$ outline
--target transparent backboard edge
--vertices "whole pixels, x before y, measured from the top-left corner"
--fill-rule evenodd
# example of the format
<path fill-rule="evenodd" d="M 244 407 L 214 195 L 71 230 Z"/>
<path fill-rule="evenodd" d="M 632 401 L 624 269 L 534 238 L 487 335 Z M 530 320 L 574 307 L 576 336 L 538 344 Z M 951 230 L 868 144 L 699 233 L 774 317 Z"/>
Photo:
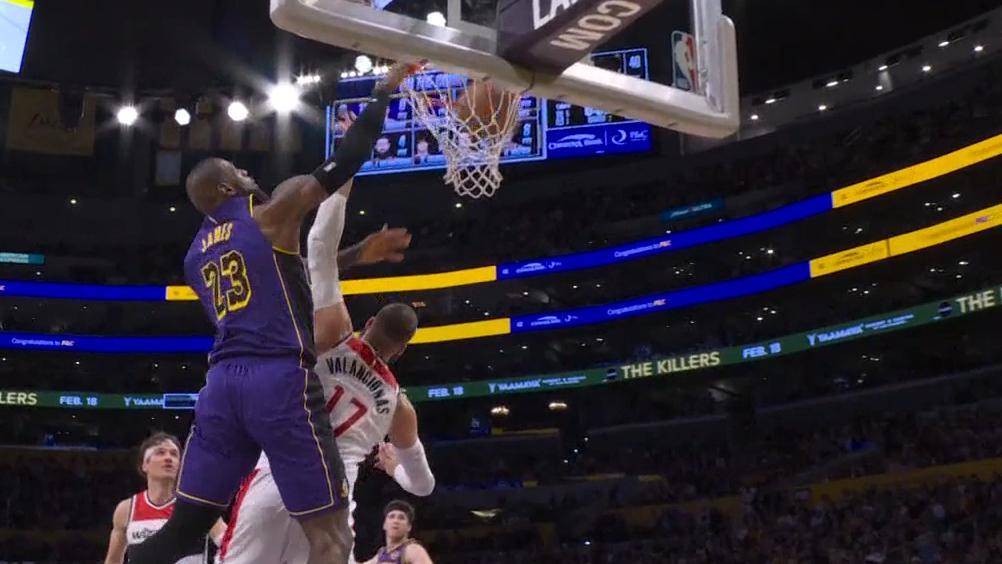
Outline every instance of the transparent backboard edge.
<path fill-rule="evenodd" d="M 581 63 L 574 64 L 559 75 L 536 73 L 513 65 L 495 54 L 494 39 L 447 27 L 439 27 L 417 19 L 372 8 L 346 0 L 271 0 L 271 19 L 279 28 L 306 38 L 388 59 L 430 60 L 439 69 L 497 83 L 504 88 L 515 91 L 530 90 L 538 96 L 601 109 L 620 115 L 693 135 L 720 138 L 733 134 L 739 126 L 739 102 L 735 30 L 730 18 L 719 14 L 719 0 L 692 0 L 705 6 L 716 4 L 717 16 L 694 16 L 697 29 L 701 73 L 706 81 L 705 96 Z"/>

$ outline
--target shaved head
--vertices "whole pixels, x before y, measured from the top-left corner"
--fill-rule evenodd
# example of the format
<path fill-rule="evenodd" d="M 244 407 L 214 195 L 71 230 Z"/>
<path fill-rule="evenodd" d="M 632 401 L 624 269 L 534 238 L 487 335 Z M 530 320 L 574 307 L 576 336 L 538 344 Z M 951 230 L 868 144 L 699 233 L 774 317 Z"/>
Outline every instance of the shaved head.
<path fill-rule="evenodd" d="M 186 179 L 186 192 L 194 207 L 204 214 L 208 215 L 224 201 L 232 197 L 243 196 L 254 193 L 256 201 L 263 202 L 268 200 L 268 195 L 259 188 L 257 184 L 246 171 L 238 168 L 231 162 L 225 159 L 212 157 L 201 161 L 193 167 Z"/>
<path fill-rule="evenodd" d="M 227 161 L 220 158 L 208 158 L 199 162 L 190 172 L 186 180 L 186 192 L 194 207 L 204 214 L 208 214 L 213 210 L 226 198 L 226 194 L 220 190 L 220 185 L 226 184 L 230 179 L 229 171 L 233 166 Z"/>
<path fill-rule="evenodd" d="M 418 324 L 418 319 L 415 311 L 408 305 L 401 303 L 394 303 L 385 306 L 376 314 L 374 326 L 379 327 L 381 333 L 391 340 L 402 343 L 408 343 L 416 331 Z"/>
<path fill-rule="evenodd" d="M 408 305 L 401 303 L 393 303 L 385 306 L 367 323 L 364 338 L 380 353 L 384 360 L 390 362 L 402 355 L 408 344 L 415 334 L 418 326 L 418 318 L 416 312 Z"/>

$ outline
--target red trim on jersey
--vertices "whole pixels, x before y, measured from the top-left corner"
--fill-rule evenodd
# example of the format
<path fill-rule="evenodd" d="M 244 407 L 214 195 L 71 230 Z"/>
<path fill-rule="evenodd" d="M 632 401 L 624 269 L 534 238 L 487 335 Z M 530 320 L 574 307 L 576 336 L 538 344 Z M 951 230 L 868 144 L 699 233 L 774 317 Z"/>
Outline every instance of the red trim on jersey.
<path fill-rule="evenodd" d="M 147 490 L 134 494 L 133 498 L 131 514 L 131 521 L 136 521 L 162 519 L 169 519 L 173 511 L 175 499 L 174 497 L 168 502 L 162 506 L 155 506 L 149 499 Z"/>
<path fill-rule="evenodd" d="M 239 516 L 239 512 L 244 499 L 250 488 L 252 482 L 260 470 L 255 468 L 243 481 L 236 495 L 231 512 L 231 517 L 220 544 L 219 556 L 220 560 L 224 559 L 227 553 L 233 537 L 233 534 L 236 528 Z"/>
<path fill-rule="evenodd" d="M 377 355 L 371 346 L 363 340 L 355 336 L 351 336 L 346 342 L 347 346 L 353 350 L 362 360 L 369 367 L 381 377 L 384 381 L 395 389 L 399 387 L 394 375 L 387 365 Z"/>

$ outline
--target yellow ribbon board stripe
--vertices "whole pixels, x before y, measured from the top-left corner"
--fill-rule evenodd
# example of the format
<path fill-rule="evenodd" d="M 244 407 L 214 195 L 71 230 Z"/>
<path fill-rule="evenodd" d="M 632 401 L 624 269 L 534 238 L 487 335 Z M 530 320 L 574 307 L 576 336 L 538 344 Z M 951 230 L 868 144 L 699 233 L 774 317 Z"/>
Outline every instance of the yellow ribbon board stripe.
<path fill-rule="evenodd" d="M 497 269 L 494 265 L 439 273 L 364 279 L 341 281 L 343 295 L 354 295 L 438 289 L 488 282 L 497 281 Z"/>
<path fill-rule="evenodd" d="M 341 282 L 343 295 L 356 295 L 438 289 L 480 283 L 497 281 L 497 269 L 494 265 L 440 273 L 366 279 L 346 280 Z M 193 301 L 198 299 L 194 291 L 189 286 L 166 286 L 166 301 Z"/>
<path fill-rule="evenodd" d="M 481 321 L 430 327 L 419 328 L 410 344 L 424 344 L 484 337 L 511 334 L 510 318 L 500 318 Z"/>
<path fill-rule="evenodd" d="M 810 261 L 810 275 L 814 278 L 875 262 L 888 258 L 890 254 L 887 239 L 827 255 Z"/>
<path fill-rule="evenodd" d="M 0 2 L 3 2 L 24 8 L 33 9 L 34 4 L 34 0 L 0 0 Z"/>
<path fill-rule="evenodd" d="M 165 299 L 168 301 L 197 301 L 198 297 L 191 287 L 179 285 L 173 285 L 171 286 L 166 286 L 166 292 Z"/>
<path fill-rule="evenodd" d="M 889 239 L 889 248 L 891 256 L 897 256 L 937 245 L 995 227 L 1002 224 L 1002 203 L 976 212 L 922 229 L 893 237 Z"/>
<path fill-rule="evenodd" d="M 837 208 L 849 205 L 888 193 L 944 175 L 992 158 L 1002 154 L 1002 134 L 993 137 L 942 156 L 871 179 L 833 191 L 832 196 L 833 207 Z"/>

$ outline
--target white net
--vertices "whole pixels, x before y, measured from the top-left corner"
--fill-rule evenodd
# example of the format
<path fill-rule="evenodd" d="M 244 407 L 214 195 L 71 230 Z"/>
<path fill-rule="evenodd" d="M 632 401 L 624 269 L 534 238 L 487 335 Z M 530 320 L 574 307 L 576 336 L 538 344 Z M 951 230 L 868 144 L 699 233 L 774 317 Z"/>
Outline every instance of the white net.
<path fill-rule="evenodd" d="M 412 102 L 415 118 L 427 128 L 437 141 L 447 163 L 444 182 L 453 186 L 457 194 L 474 198 L 492 197 L 500 186 L 503 177 L 499 170 L 500 158 L 512 142 L 512 132 L 518 122 L 520 95 L 480 81 L 468 81 L 464 89 L 432 81 L 432 86 L 415 90 L 405 83 L 404 90 Z"/>

